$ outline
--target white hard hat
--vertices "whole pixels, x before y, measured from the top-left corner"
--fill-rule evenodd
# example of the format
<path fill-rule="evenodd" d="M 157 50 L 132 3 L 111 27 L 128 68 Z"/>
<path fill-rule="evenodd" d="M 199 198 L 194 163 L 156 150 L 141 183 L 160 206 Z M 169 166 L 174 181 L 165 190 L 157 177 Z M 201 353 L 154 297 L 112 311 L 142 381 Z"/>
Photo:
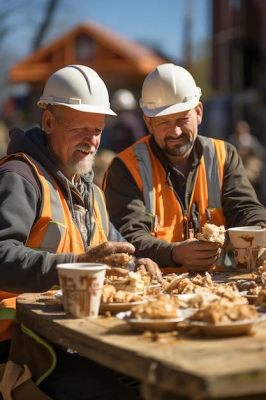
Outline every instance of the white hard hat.
<path fill-rule="evenodd" d="M 152 117 L 167 115 L 190 110 L 198 105 L 201 94 L 201 90 L 196 84 L 191 74 L 185 69 L 179 66 L 170 63 L 160 65 L 153 70 L 145 79 L 142 88 L 142 97 L 140 100 L 140 105 L 145 115 Z"/>
<path fill-rule="evenodd" d="M 132 92 L 126 89 L 119 89 L 114 93 L 112 98 L 111 101 L 112 107 L 117 111 L 128 110 L 132 110 L 136 109 L 137 105 L 137 102 Z"/>
<path fill-rule="evenodd" d="M 45 108 L 49 105 L 63 105 L 79 111 L 103 114 L 116 115 L 116 113 L 110 109 L 109 95 L 105 84 L 98 74 L 92 69 L 86 66 L 80 65 L 69 65 L 52 74 L 47 81 L 42 95 L 37 104 L 41 108 Z"/>

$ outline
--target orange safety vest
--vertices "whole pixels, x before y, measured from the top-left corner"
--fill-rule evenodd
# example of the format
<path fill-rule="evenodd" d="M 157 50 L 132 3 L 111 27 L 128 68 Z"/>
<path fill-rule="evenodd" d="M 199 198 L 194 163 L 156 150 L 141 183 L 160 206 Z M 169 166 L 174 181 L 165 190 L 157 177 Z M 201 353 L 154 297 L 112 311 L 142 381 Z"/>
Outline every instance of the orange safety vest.
<path fill-rule="evenodd" d="M 147 214 L 151 214 L 153 218 L 153 224 L 151 235 L 165 241 L 170 242 L 182 241 L 189 237 L 189 225 L 192 205 L 196 202 L 199 213 L 199 222 L 202 227 L 206 221 L 218 225 L 225 224 L 225 220 L 223 215 L 221 201 L 221 194 L 223 179 L 224 167 L 226 155 L 225 145 L 223 141 L 199 136 L 203 146 L 203 154 L 197 169 L 195 181 L 191 197 L 189 201 L 188 209 L 184 210 L 177 197 L 173 189 L 168 183 L 167 174 L 164 168 L 152 151 L 149 142 L 150 136 L 146 136 L 122 152 L 117 155 L 123 162 L 131 174 L 143 196 Z"/>
<path fill-rule="evenodd" d="M 23 153 L 18 153 L 7 157 L 0 160 L 0 165 L 11 159 L 19 159 L 24 161 L 31 165 L 41 185 L 42 197 L 42 205 L 39 217 L 35 222 L 32 227 L 26 242 L 25 246 L 42 251 L 47 251 L 53 253 L 70 253 L 79 254 L 85 252 L 85 246 L 80 231 L 73 221 L 68 205 L 61 189 L 55 180 L 36 160 Z M 109 231 L 109 220 L 105 205 L 104 196 L 101 190 L 95 185 L 93 185 L 93 191 L 95 199 L 94 204 L 93 215 L 96 227 L 91 242 L 91 246 L 95 246 L 106 241 Z M 12 321 L 15 317 L 15 303 L 17 294 L 0 291 L 0 341 L 9 339 L 12 335 Z"/>

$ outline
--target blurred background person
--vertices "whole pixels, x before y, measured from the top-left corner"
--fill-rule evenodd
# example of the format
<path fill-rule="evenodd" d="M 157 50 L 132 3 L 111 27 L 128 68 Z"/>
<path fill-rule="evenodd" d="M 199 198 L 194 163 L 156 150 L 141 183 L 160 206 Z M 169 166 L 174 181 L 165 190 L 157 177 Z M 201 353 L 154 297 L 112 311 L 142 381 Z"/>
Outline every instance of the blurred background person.
<path fill-rule="evenodd" d="M 111 104 L 117 115 L 116 121 L 111 120 L 107 121 L 107 126 L 104 133 L 101 147 L 109 149 L 116 153 L 118 153 L 132 144 L 142 137 L 146 135 L 147 132 L 142 118 L 139 112 L 136 99 L 132 92 L 126 89 L 120 89 L 113 93 L 111 100 Z"/>
<path fill-rule="evenodd" d="M 249 123 L 243 120 L 238 120 L 234 127 L 233 134 L 229 136 L 227 140 L 236 147 L 241 158 L 246 171 L 247 176 L 249 180 L 253 186 L 257 194 L 260 201 L 265 205 L 266 201 L 264 183 L 264 178 L 266 155 L 266 150 L 256 137 L 251 133 L 251 129 Z"/>

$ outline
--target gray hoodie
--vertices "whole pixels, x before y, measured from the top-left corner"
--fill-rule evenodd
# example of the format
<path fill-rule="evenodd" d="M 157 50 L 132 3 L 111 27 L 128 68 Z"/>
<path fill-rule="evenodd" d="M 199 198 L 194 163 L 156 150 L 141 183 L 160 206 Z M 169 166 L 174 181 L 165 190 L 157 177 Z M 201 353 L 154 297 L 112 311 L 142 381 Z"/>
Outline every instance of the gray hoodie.
<path fill-rule="evenodd" d="M 21 160 L 9 160 L 0 166 L 0 278 L 0 290 L 18 292 L 36 292 L 50 289 L 54 285 L 59 283 L 55 266 L 59 263 L 75 262 L 75 254 L 54 254 L 44 251 L 37 251 L 25 246 L 31 228 L 38 217 L 42 202 L 41 188 L 30 165 Z M 79 204 L 85 208 L 89 208 L 86 203 L 91 196 L 93 174 L 91 173 L 82 178 L 82 195 L 77 189 L 62 173 L 56 166 L 56 162 L 49 151 L 43 131 L 38 127 L 25 132 L 15 128 L 10 134 L 10 142 L 8 147 L 7 154 L 22 152 L 27 154 L 39 162 L 57 181 L 62 189 L 75 222 L 75 213 L 72 204 Z M 124 241 L 124 240 L 111 224 L 108 240 Z M 88 233 L 88 243 L 84 237 L 85 246 L 89 245 L 90 235 Z M 88 232 L 92 231 L 88 225 Z"/>

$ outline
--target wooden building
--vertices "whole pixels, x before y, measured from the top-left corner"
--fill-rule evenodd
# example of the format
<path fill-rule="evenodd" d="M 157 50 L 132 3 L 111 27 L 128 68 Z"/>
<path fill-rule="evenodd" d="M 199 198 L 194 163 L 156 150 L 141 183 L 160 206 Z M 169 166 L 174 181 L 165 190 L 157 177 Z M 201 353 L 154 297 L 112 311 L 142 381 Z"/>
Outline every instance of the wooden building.
<path fill-rule="evenodd" d="M 94 22 L 79 25 L 62 36 L 54 40 L 49 44 L 41 48 L 11 68 L 9 77 L 10 83 L 29 83 L 35 92 L 42 89 L 47 78 L 55 71 L 69 64 L 81 64 L 86 65 L 96 70 L 106 83 L 110 92 L 123 87 L 130 89 L 139 96 L 142 83 L 146 75 L 156 66 L 167 61 L 158 55 L 152 50 L 113 32 Z"/>

